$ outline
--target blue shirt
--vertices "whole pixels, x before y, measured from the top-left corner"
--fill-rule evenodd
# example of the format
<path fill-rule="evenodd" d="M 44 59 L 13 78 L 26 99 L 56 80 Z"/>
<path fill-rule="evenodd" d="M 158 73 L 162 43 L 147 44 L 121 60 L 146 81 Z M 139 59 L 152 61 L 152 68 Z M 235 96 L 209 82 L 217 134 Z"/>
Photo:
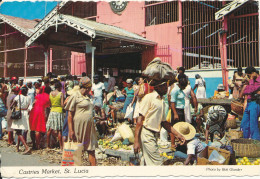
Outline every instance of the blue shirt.
<path fill-rule="evenodd" d="M 171 102 L 174 102 L 175 103 L 175 107 L 179 109 L 184 109 L 185 105 L 185 95 L 183 91 L 181 90 L 177 84 L 175 84 L 175 85 L 171 92 Z"/>

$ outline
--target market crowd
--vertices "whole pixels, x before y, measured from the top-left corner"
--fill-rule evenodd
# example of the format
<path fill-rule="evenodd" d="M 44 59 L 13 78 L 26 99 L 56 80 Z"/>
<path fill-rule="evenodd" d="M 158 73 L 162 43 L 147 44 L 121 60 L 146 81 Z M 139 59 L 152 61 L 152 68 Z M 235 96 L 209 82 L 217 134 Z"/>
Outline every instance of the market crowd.
<path fill-rule="evenodd" d="M 50 149 L 58 146 L 62 152 L 64 142 L 72 140 L 82 143 L 88 154 L 90 165 L 96 165 L 95 149 L 98 147 L 96 138 L 102 138 L 108 135 L 110 127 L 120 123 L 125 122 L 135 128 L 134 153 L 142 152 L 141 165 L 161 165 L 163 161 L 157 144 L 158 138 L 164 135 L 170 140 L 172 150 L 179 150 L 179 154 L 186 157 L 184 164 L 191 164 L 196 160 L 197 154 L 205 148 L 196 134 L 203 134 L 205 138 L 205 143 L 213 142 L 215 138 L 222 139 L 225 133 L 225 122 L 227 118 L 227 112 L 224 107 L 217 105 L 212 106 L 207 110 L 208 115 L 205 117 L 202 105 L 198 103 L 198 99 L 206 97 L 206 82 L 198 73 L 195 77 L 195 86 L 191 86 L 184 67 L 177 68 L 177 75 L 168 64 L 161 62 L 159 58 L 155 58 L 147 67 L 142 75 L 133 79 L 121 76 L 114 78 L 112 72 L 107 76 L 95 75 L 93 83 L 85 73 L 80 77 L 70 75 L 62 76 L 57 76 L 51 73 L 34 82 L 25 81 L 14 76 L 9 79 L 1 78 L 0 82 L 1 108 L 1 121 L 6 121 L 5 131 L 8 135 L 8 145 L 16 145 L 18 153 L 21 142 L 25 148 L 22 154 L 30 154 L 32 150 L 36 150 L 46 147 Z M 242 68 L 238 69 L 229 85 L 232 90 L 230 96 L 221 83 L 215 93 L 213 98 L 234 98 L 240 101 L 244 101 L 244 113 L 241 125 L 244 137 L 260 140 L 258 124 L 258 118 L 260 111 L 260 77 L 257 70 L 253 67 L 247 67 L 244 74 Z M 124 117 L 130 108 L 132 109 L 133 117 L 129 118 Z M 27 135 L 31 135 L 32 147 L 27 144 Z M 4 134 L 0 126 L 0 139 Z M 3 113 L 5 107 L 8 113 Z"/>

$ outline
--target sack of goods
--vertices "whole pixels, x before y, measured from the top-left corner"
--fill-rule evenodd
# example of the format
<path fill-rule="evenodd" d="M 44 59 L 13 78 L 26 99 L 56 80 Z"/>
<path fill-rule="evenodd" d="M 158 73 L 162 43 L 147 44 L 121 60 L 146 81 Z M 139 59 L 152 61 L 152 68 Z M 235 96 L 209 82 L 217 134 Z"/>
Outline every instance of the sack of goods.
<path fill-rule="evenodd" d="M 123 139 L 124 139 L 128 138 L 130 143 L 134 143 L 134 135 L 132 129 L 126 124 L 125 123 L 121 124 L 118 128 L 118 130 Z"/>
<path fill-rule="evenodd" d="M 83 147 L 82 143 L 72 142 L 69 141 L 64 143 L 64 147 L 62 156 L 62 160 L 61 165 L 64 166 L 81 166 L 82 164 L 82 155 Z"/>
<path fill-rule="evenodd" d="M 150 80 L 150 83 L 148 83 L 152 86 L 156 85 L 159 81 L 164 80 L 166 81 L 169 80 L 175 79 L 175 73 L 174 71 L 169 64 L 162 62 L 160 58 L 158 56 L 151 61 L 143 72 L 142 74 Z"/>

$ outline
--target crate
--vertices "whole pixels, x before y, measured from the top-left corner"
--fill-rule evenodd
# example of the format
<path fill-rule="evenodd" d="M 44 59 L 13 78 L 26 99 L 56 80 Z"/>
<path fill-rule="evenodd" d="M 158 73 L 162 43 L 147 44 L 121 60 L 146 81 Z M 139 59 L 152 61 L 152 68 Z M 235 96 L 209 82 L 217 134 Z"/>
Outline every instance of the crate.
<path fill-rule="evenodd" d="M 226 150 L 213 147 L 211 147 L 207 146 L 203 151 L 201 151 L 197 158 L 197 165 L 227 165 L 229 164 L 230 156 L 230 152 Z M 213 150 L 216 150 L 217 151 L 226 159 L 224 163 L 223 164 L 217 163 L 219 162 L 212 161 L 212 162 L 208 160 L 209 157 Z"/>

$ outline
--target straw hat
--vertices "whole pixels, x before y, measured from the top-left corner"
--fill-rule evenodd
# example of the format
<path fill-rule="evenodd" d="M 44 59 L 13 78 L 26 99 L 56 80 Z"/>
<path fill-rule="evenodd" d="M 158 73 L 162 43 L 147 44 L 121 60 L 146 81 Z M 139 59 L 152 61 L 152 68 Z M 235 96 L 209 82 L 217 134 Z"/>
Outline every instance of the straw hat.
<path fill-rule="evenodd" d="M 186 140 L 190 140 L 195 137 L 196 133 L 196 131 L 194 127 L 190 124 L 186 122 L 179 122 L 177 123 L 172 127 L 176 130 L 176 131 L 180 133 Z"/>
<path fill-rule="evenodd" d="M 71 95 L 80 89 L 79 85 L 75 85 L 77 86 L 74 86 L 74 88 L 68 91 L 67 90 L 67 94 L 71 96 Z"/>

